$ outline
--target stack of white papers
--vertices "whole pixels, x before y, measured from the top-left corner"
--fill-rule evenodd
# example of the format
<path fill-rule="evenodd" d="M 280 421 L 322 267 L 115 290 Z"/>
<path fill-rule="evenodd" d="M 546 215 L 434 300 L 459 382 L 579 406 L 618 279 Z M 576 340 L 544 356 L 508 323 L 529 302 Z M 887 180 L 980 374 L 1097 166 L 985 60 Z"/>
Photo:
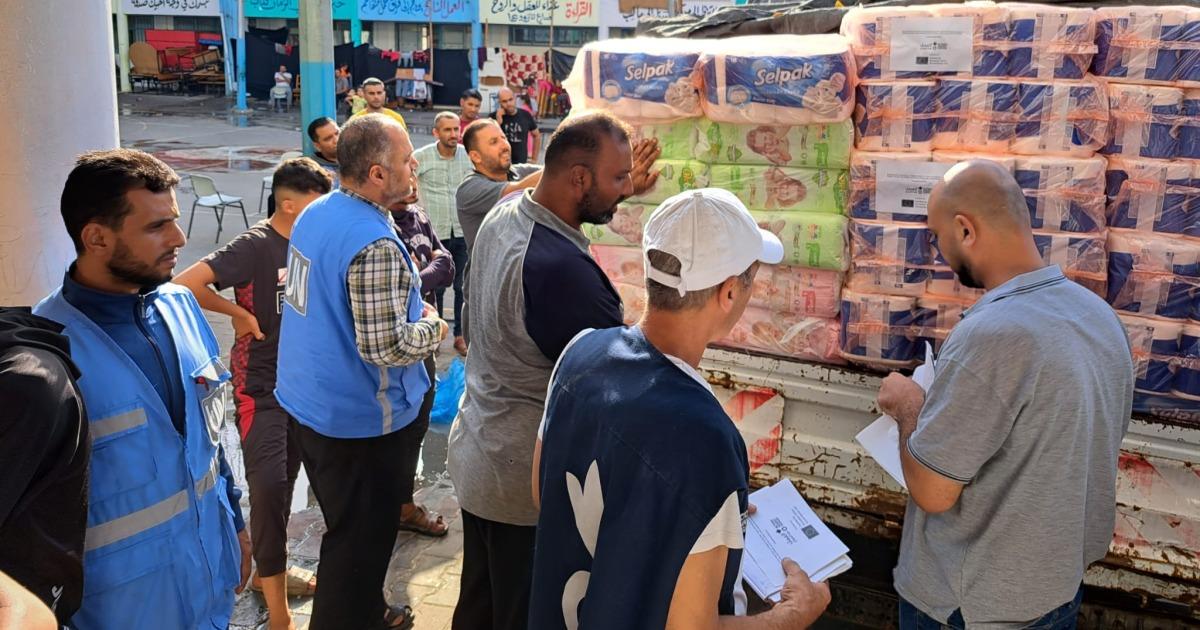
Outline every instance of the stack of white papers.
<path fill-rule="evenodd" d="M 750 502 L 756 506 L 756 512 L 747 519 L 742 567 L 744 579 L 761 598 L 779 603 L 785 579 L 782 564 L 784 558 L 792 558 L 815 582 L 823 582 L 850 569 L 852 565 L 847 548 L 816 515 L 790 481 L 785 479 L 772 486 L 758 490 L 750 495 Z"/>
<path fill-rule="evenodd" d="M 862 445 L 869 455 L 877 461 L 883 469 L 903 487 L 907 489 L 901 464 L 898 425 L 891 416 L 883 415 L 856 435 L 856 440 Z M 934 364 L 932 346 L 926 341 L 925 363 L 915 369 L 912 379 L 927 392 L 934 379 Z"/>

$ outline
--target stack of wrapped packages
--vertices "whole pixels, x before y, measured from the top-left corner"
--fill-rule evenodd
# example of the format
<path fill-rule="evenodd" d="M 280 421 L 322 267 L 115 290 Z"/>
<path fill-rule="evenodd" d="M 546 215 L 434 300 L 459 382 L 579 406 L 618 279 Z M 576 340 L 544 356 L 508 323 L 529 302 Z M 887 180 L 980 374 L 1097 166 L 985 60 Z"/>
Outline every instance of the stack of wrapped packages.
<path fill-rule="evenodd" d="M 645 305 L 643 264 L 640 248 L 644 223 L 662 200 L 692 188 L 715 187 L 732 191 L 747 205 L 762 227 L 776 233 L 786 248 L 783 264 L 759 268 L 747 313 L 721 345 L 800 360 L 842 363 L 839 348 L 839 299 L 847 258 L 848 169 L 853 135 L 854 64 L 847 41 L 839 35 L 800 36 L 776 35 L 710 40 L 605 40 L 583 48 L 566 86 L 583 109 L 606 109 L 632 125 L 636 137 L 656 137 L 662 149 L 658 180 L 651 190 L 620 205 L 612 222 L 602 226 L 584 225 L 595 257 L 623 298 L 627 322 L 637 321 Z"/>
<path fill-rule="evenodd" d="M 1087 73 L 1095 50 L 1095 16 L 1093 10 L 1017 3 L 968 2 L 957 4 L 852 9 L 842 22 L 842 33 L 850 39 L 860 78 L 854 114 L 855 140 L 850 169 L 850 236 L 851 264 L 841 304 L 842 354 L 849 361 L 875 368 L 909 367 L 922 359 L 925 340 L 939 346 L 962 314 L 983 292 L 963 287 L 933 245 L 926 224 L 928 195 L 933 185 L 955 163 L 970 159 L 990 159 L 1010 170 L 1024 191 L 1037 244 L 1047 263 L 1058 264 L 1070 278 L 1103 296 L 1106 288 L 1105 158 L 1094 155 L 1108 140 L 1109 109 L 1104 82 Z"/>
<path fill-rule="evenodd" d="M 1108 301 L 1117 310 L 1129 333 L 1137 370 L 1135 410 L 1154 413 L 1200 414 L 1200 295 L 1200 239 L 1200 204 L 1200 8 L 1176 6 L 1101 8 L 1097 10 L 1097 49 L 1091 72 L 1108 80 L 1111 137 L 1100 152 L 1107 158 L 1107 214 L 1109 230 Z"/>

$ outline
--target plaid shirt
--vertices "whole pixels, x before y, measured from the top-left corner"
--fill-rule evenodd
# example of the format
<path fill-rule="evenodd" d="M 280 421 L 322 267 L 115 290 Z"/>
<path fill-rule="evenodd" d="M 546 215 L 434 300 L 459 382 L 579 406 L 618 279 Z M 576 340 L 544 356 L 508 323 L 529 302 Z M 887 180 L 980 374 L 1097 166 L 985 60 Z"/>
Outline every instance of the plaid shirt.
<path fill-rule="evenodd" d="M 426 213 L 436 233 L 442 238 L 463 238 L 463 231 L 458 219 L 456 201 L 456 192 L 459 186 L 474 169 L 471 161 L 462 145 L 457 145 L 454 158 L 445 159 L 438 153 L 437 142 L 433 142 L 415 151 L 414 156 L 418 161 L 417 175 L 420 185 L 420 196 Z"/>
<path fill-rule="evenodd" d="M 389 238 L 382 238 L 367 245 L 354 257 L 349 265 L 347 283 L 353 318 L 358 351 L 366 362 L 383 367 L 398 367 L 410 365 L 423 360 L 432 354 L 440 343 L 440 323 L 434 318 L 425 318 L 413 323 L 407 323 L 408 302 L 413 276 L 397 243 Z M 343 187 L 341 192 L 372 207 L 383 214 L 394 230 L 395 226 L 390 213 L 387 209 Z"/>

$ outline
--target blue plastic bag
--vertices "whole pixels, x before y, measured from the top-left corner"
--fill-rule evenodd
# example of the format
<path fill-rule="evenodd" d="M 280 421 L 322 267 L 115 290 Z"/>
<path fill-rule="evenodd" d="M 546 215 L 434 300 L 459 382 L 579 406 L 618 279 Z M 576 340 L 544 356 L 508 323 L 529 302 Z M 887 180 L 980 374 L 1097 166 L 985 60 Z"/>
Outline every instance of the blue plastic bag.
<path fill-rule="evenodd" d="M 460 400 L 465 390 L 465 366 L 461 358 L 455 357 L 447 369 L 436 377 L 436 392 L 430 418 L 430 423 L 441 424 L 451 424 L 457 414 Z"/>

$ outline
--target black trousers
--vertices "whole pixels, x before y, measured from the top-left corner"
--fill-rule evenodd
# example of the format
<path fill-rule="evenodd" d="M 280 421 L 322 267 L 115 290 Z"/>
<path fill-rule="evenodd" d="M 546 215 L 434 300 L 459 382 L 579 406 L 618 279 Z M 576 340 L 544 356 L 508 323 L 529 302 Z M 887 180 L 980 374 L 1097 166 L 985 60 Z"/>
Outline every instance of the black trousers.
<path fill-rule="evenodd" d="M 468 260 L 468 252 L 464 238 L 460 236 L 445 239 L 441 241 L 451 255 L 455 266 L 455 274 L 453 282 L 454 298 L 454 319 L 453 334 L 457 337 L 462 335 L 463 306 L 464 296 L 462 287 Z M 444 317 L 444 297 L 445 289 L 439 289 L 435 295 L 439 316 Z"/>
<path fill-rule="evenodd" d="M 464 534 L 464 556 L 459 599 L 453 616 L 452 630 L 526 630 L 532 581 L 533 558 L 536 527 L 515 525 L 487 520 L 462 510 Z"/>
<path fill-rule="evenodd" d="M 287 570 L 287 525 L 290 515 L 293 490 L 301 464 L 295 424 L 287 413 L 273 401 L 256 400 L 238 407 L 238 423 L 242 436 L 242 449 L 249 492 L 250 514 L 250 529 L 253 555 L 259 576 L 268 577 L 277 575 Z"/>
<path fill-rule="evenodd" d="M 423 436 L 425 428 L 414 422 L 402 429 L 384 436 L 360 439 L 342 439 L 326 437 L 292 420 L 297 433 L 301 456 L 313 490 L 322 510 L 327 529 L 321 544 L 318 587 L 314 599 L 310 630 L 359 630 L 380 625 L 387 605 L 383 595 L 383 586 L 398 530 L 399 507 L 405 500 L 405 487 L 411 498 L 412 476 L 404 477 L 404 471 L 409 469 L 406 446 L 418 432 Z"/>
<path fill-rule="evenodd" d="M 417 416 L 411 424 L 400 432 L 406 434 L 401 447 L 402 452 L 399 456 L 403 459 L 404 467 L 399 481 L 402 485 L 401 489 L 400 504 L 396 506 L 398 511 L 401 505 L 413 502 L 416 469 L 419 461 L 423 440 L 429 428 L 431 412 L 436 392 L 436 358 L 432 355 L 423 362 L 428 373 L 431 385 L 423 399 Z M 400 512 L 396 511 L 399 519 Z"/>

